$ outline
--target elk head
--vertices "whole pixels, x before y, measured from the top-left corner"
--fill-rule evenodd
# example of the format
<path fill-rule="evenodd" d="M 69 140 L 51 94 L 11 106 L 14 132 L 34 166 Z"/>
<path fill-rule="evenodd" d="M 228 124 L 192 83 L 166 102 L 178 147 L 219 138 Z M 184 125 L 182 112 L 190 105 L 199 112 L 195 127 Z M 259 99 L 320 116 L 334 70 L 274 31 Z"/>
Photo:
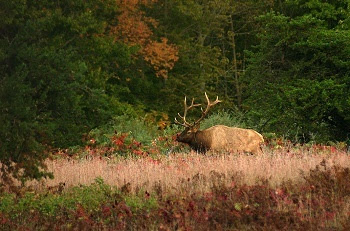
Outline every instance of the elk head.
<path fill-rule="evenodd" d="M 210 102 L 210 101 L 206 93 L 205 91 L 205 96 L 207 101 L 207 105 L 205 110 L 201 107 L 202 114 L 200 118 L 194 122 L 190 123 L 186 121 L 187 112 L 191 109 L 195 107 L 201 106 L 201 104 L 194 104 L 194 98 L 193 98 L 190 106 L 187 105 L 187 100 L 185 95 L 184 104 L 184 113 L 182 117 L 178 112 L 178 116 L 182 119 L 183 123 L 180 123 L 175 117 L 175 123 L 185 127 L 184 131 L 178 135 L 176 141 L 185 143 L 190 144 L 190 146 L 194 146 L 196 145 L 191 145 L 196 139 L 195 138 L 197 132 L 199 131 L 200 123 L 206 116 L 208 113 L 211 107 L 220 102 L 222 102 L 218 99 L 218 95 L 214 102 Z"/>

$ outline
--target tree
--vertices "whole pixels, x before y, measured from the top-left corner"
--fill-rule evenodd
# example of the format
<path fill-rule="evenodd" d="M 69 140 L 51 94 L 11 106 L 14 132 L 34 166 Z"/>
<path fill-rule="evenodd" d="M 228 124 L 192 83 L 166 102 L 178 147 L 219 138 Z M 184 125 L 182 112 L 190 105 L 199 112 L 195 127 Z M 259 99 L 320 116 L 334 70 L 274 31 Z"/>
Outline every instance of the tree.
<path fill-rule="evenodd" d="M 314 6 L 315 1 L 302 1 L 305 3 L 300 5 L 298 1 L 294 1 L 294 12 L 298 12 L 298 6 L 304 14 L 291 17 L 272 12 L 260 17 L 260 23 L 261 29 L 259 34 L 260 44 L 253 50 L 249 52 L 249 66 L 245 75 L 246 83 L 249 87 L 247 106 L 250 110 L 250 115 L 261 119 L 265 131 L 275 131 L 293 138 L 296 136 L 305 141 L 312 139 L 319 141 L 336 140 L 345 140 L 350 128 L 350 119 L 349 115 L 350 103 L 349 93 L 350 85 L 349 79 L 350 73 L 350 52 L 350 34 L 348 28 L 344 27 L 342 17 L 338 18 L 338 25 L 331 23 L 319 12 L 311 9 L 309 14 L 304 6 Z M 349 11 L 347 6 L 340 11 Z M 325 5 L 320 1 L 318 6 Z M 332 22 L 337 20 L 332 18 Z"/>
<path fill-rule="evenodd" d="M 109 29 L 117 12 L 117 4 L 113 1 L 61 1 L 57 2 L 47 1 L 18 1 L 1 1 L 0 48 L 0 69 L 3 74 L 0 78 L 0 154 L 2 177 L 6 180 L 10 180 L 9 174 L 23 180 L 48 176 L 43 170 L 48 148 L 66 147 L 80 144 L 84 134 L 92 128 L 107 122 L 114 115 L 124 113 L 125 109 L 130 105 L 121 103 L 116 97 L 106 95 L 107 81 L 116 74 L 115 66 L 121 67 L 119 73 L 123 74 L 123 69 L 129 65 L 131 53 L 128 47 L 120 43 L 116 43 L 110 33 Z"/>
<path fill-rule="evenodd" d="M 259 15 L 272 5 L 272 1 L 234 1 L 230 0 L 220 1 L 216 0 L 204 1 L 197 0 L 185 1 L 159 0 L 157 5 L 147 11 L 151 15 L 159 20 L 158 30 L 166 34 L 169 39 L 178 45 L 179 49 L 179 60 L 175 66 L 171 74 L 172 78 L 168 79 L 162 90 L 167 97 L 164 98 L 166 101 L 165 105 L 169 105 L 169 110 L 174 116 L 176 111 L 180 110 L 181 104 L 174 105 L 174 102 L 180 102 L 182 97 L 186 95 L 190 97 L 197 97 L 205 91 L 215 94 L 219 94 L 224 101 L 220 107 L 233 110 L 239 108 L 243 100 L 241 96 L 245 86 L 242 83 L 241 78 L 245 68 L 245 57 L 243 54 L 243 50 L 255 43 L 254 31 L 256 30 L 255 16 Z"/>
<path fill-rule="evenodd" d="M 178 59 L 178 50 L 176 46 L 172 44 L 168 44 L 168 39 L 161 37 L 159 41 L 155 40 L 151 27 L 157 28 L 158 23 L 156 20 L 150 17 L 146 16 L 144 12 L 140 8 L 143 6 L 148 6 L 158 1 L 155 0 L 151 1 L 130 1 L 121 0 L 117 1 L 120 8 L 120 13 L 118 16 L 118 24 L 112 29 L 112 33 L 116 36 L 116 41 L 120 40 L 129 45 L 130 46 L 138 46 L 139 50 L 138 55 L 142 55 L 144 60 L 153 67 L 154 70 L 157 77 L 168 78 L 168 71 L 171 70 Z"/>
<path fill-rule="evenodd" d="M 169 76 L 161 90 L 163 97 L 163 105 L 170 114 L 174 115 L 182 108 L 180 103 L 185 95 L 192 97 L 202 96 L 204 91 L 210 92 L 214 92 L 215 88 L 210 86 L 209 82 L 215 80 L 223 70 L 222 68 L 227 60 L 222 54 L 219 47 L 212 43 L 220 32 L 224 24 L 224 20 L 225 16 L 219 14 L 227 3 L 226 1 L 177 1 L 161 0 L 152 9 L 148 9 L 147 13 L 158 19 L 159 23 L 157 32 L 167 34 L 167 38 L 178 46 L 179 50 L 179 59 Z"/>

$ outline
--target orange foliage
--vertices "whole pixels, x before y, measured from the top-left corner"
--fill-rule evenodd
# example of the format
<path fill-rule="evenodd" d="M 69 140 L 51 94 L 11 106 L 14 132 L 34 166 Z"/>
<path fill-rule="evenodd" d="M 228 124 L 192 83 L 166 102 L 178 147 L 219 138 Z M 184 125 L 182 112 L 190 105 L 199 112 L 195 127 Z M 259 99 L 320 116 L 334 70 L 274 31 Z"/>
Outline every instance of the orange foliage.
<path fill-rule="evenodd" d="M 160 42 L 153 39 L 153 32 L 151 28 L 157 28 L 158 23 L 155 19 L 145 16 L 145 14 L 139 7 L 143 5 L 149 6 L 158 0 L 117 0 L 117 2 L 120 7 L 121 14 L 117 18 L 119 24 L 111 29 L 111 33 L 116 36 L 116 40 L 122 41 L 131 46 L 139 46 L 140 48 L 139 53 L 147 63 L 151 65 L 155 71 L 157 77 L 168 78 L 168 71 L 172 69 L 178 59 L 178 48 L 172 44 L 168 44 L 168 40 L 162 37 Z"/>
<path fill-rule="evenodd" d="M 165 38 L 161 38 L 161 42 L 151 41 L 144 48 L 142 52 L 144 55 L 144 59 L 152 65 L 156 72 L 157 77 L 160 77 L 167 78 L 168 72 L 168 70 L 171 70 L 174 66 L 175 63 L 178 59 L 178 50 L 176 46 L 171 44 L 166 43 L 169 41 Z"/>
<path fill-rule="evenodd" d="M 137 45 L 144 46 L 150 38 L 153 33 L 148 24 L 150 24 L 156 27 L 156 23 L 154 19 L 144 16 L 144 13 L 139 10 L 129 7 L 121 8 L 122 12 L 118 17 L 118 25 L 112 29 L 112 33 L 116 34 L 116 39 L 122 41 L 127 44 L 132 46 Z"/>
<path fill-rule="evenodd" d="M 146 6 L 154 3 L 158 1 L 159 0 L 116 0 L 117 4 L 120 6 L 125 7 L 129 7 L 133 9 L 136 9 L 138 5 L 146 5 Z"/>

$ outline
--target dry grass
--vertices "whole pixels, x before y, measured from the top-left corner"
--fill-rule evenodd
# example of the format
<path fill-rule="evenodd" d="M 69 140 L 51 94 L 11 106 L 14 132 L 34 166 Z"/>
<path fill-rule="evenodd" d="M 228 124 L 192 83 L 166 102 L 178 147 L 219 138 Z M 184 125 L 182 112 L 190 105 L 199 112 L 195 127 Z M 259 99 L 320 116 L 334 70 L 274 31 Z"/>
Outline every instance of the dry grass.
<path fill-rule="evenodd" d="M 300 148 L 295 148 L 271 150 L 266 149 L 264 154 L 259 156 L 250 156 L 243 154 L 227 154 L 223 155 L 213 154 L 205 156 L 196 153 L 184 154 L 179 153 L 173 154 L 169 157 L 163 156 L 156 160 L 150 158 L 109 160 L 98 158 L 93 158 L 89 160 L 74 160 L 60 159 L 47 162 L 49 170 L 54 173 L 55 179 L 43 181 L 39 183 L 31 182 L 30 184 L 39 190 L 45 187 L 57 185 L 61 182 L 65 182 L 67 188 L 69 187 L 81 184 L 87 185 L 93 182 L 95 178 L 99 177 L 103 178 L 106 183 L 120 187 L 126 184 L 130 183 L 132 192 L 137 188 L 142 188 L 149 191 L 155 190 L 156 186 L 161 186 L 162 190 L 170 191 L 174 190 L 179 191 L 183 190 L 206 191 L 215 183 L 210 180 L 213 175 L 220 176 L 227 184 L 240 183 L 251 185 L 260 179 L 269 181 L 272 186 L 276 186 L 284 181 L 289 180 L 296 182 L 303 180 L 301 172 L 307 173 L 323 160 L 325 160 L 328 166 L 339 165 L 345 167 L 350 167 L 350 158 L 345 151 L 333 150 L 312 150 Z"/>
<path fill-rule="evenodd" d="M 258 156 L 251 156 L 243 154 L 224 154 L 212 153 L 205 156 L 194 153 L 187 154 L 179 153 L 168 156 L 160 155 L 158 161 L 149 157 L 107 160 L 103 158 L 75 161 L 64 158 L 47 161 L 48 165 L 57 177 L 53 180 L 39 183 L 32 182 L 33 187 L 44 189 L 44 193 L 33 193 L 30 187 L 11 194 L 3 194 L 1 198 L 5 202 L 0 213 L 0 229 L 13 230 L 53 229 L 62 230 L 70 229 L 79 230 L 153 230 L 157 229 L 168 230 L 215 230 L 219 229 L 228 230 L 350 230 L 349 207 L 350 197 L 349 170 L 350 162 L 349 154 L 331 147 L 317 146 L 312 148 L 291 146 L 277 149 L 266 149 L 265 154 Z M 102 177 L 106 183 L 118 186 L 118 189 L 108 187 L 100 182 L 90 187 L 79 187 L 62 194 L 62 187 L 51 187 L 64 181 L 67 186 L 93 183 L 96 177 Z M 318 165 L 321 166 L 313 171 L 308 171 Z M 306 175 L 299 174 L 302 170 Z M 94 156 L 100 156 L 95 151 Z"/>

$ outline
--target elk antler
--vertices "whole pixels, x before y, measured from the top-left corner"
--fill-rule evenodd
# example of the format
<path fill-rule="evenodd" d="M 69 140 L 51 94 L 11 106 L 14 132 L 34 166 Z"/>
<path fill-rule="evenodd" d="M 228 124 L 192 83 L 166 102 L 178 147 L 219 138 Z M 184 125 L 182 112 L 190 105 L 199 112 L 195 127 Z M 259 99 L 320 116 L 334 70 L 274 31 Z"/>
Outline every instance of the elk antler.
<path fill-rule="evenodd" d="M 196 125 L 200 123 L 200 121 L 202 121 L 205 117 L 209 111 L 211 107 L 222 101 L 218 99 L 218 95 L 215 101 L 214 102 L 210 102 L 209 98 L 208 97 L 206 92 L 205 91 L 205 95 L 207 102 L 207 106 L 205 110 L 204 111 L 202 107 L 201 109 L 202 113 L 202 116 L 196 121 L 195 121 L 193 125 Z"/>
<path fill-rule="evenodd" d="M 184 122 L 184 123 L 177 122 L 179 121 L 175 118 L 175 123 L 176 123 L 187 128 L 188 127 L 193 127 L 195 124 L 188 123 L 186 120 L 187 111 L 192 108 L 198 106 L 202 105 L 200 104 L 194 104 L 194 99 L 193 97 L 192 102 L 190 106 L 187 106 L 187 100 L 185 95 L 184 104 L 184 113 L 182 117 L 179 112 L 178 115 Z"/>
<path fill-rule="evenodd" d="M 187 111 L 192 108 L 198 106 L 202 105 L 200 104 L 194 104 L 194 97 L 190 106 L 187 106 L 186 97 L 185 95 L 184 104 L 184 114 L 182 117 L 179 112 L 178 115 L 184 122 L 182 123 L 178 122 L 177 118 L 175 118 L 175 123 L 176 123 L 187 128 L 188 126 L 189 128 L 193 127 L 198 124 L 203 120 L 209 111 L 211 107 L 220 102 L 222 102 L 222 101 L 218 99 L 218 95 L 214 102 L 210 102 L 206 92 L 205 91 L 205 95 L 207 102 L 207 106 L 205 110 L 204 111 L 202 107 L 201 109 L 202 113 L 202 116 L 196 121 L 192 124 L 186 121 L 186 119 Z"/>

